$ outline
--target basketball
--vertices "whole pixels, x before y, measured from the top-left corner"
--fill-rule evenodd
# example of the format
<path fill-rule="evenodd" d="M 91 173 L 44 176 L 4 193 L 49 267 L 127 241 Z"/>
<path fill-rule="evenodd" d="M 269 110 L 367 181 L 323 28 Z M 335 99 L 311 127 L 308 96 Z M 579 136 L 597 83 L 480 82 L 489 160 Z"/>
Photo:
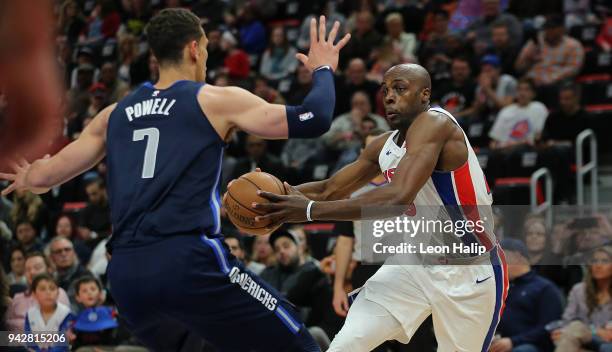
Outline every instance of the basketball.
<path fill-rule="evenodd" d="M 256 191 L 261 190 L 278 194 L 286 194 L 285 189 L 281 181 L 273 175 L 263 172 L 248 172 L 232 182 L 223 198 L 223 204 L 232 223 L 242 232 L 254 235 L 263 235 L 273 231 L 277 228 L 268 228 L 269 221 L 265 221 L 259 222 L 255 221 L 255 217 L 261 215 L 265 215 L 264 213 L 255 209 L 251 206 L 253 202 L 261 203 L 270 201 L 257 195 Z"/>

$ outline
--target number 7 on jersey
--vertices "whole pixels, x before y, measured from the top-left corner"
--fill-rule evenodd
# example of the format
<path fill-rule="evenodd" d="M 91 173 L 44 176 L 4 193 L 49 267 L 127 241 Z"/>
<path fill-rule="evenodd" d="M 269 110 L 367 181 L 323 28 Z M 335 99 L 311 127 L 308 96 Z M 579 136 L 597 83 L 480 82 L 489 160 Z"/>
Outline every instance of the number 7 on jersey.
<path fill-rule="evenodd" d="M 144 156 L 144 160 L 142 174 L 143 179 L 153 178 L 155 169 L 156 159 L 159 141 L 159 130 L 156 128 L 147 128 L 143 129 L 135 130 L 133 134 L 133 141 L 142 141 L 146 137 L 148 137 Z"/>

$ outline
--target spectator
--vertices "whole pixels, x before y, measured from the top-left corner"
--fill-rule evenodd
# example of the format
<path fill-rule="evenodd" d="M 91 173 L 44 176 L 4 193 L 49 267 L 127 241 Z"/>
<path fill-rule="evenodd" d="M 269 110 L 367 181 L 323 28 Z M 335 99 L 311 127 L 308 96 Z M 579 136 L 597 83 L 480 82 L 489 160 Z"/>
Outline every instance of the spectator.
<path fill-rule="evenodd" d="M 28 310 L 37 304 L 34 296 L 32 293 L 32 286 L 33 278 L 44 273 L 49 274 L 52 272 L 51 267 L 44 256 L 41 252 L 32 252 L 26 255 L 25 268 L 25 272 L 28 288 L 25 292 L 17 293 L 13 298 L 7 312 L 7 325 L 10 331 L 17 332 L 22 332 L 24 327 L 26 314 Z M 65 291 L 61 288 L 58 289 L 58 301 L 65 305 L 70 306 L 68 297 Z"/>
<path fill-rule="evenodd" d="M 83 308 L 75 318 L 69 334 L 73 351 L 85 346 L 94 350 L 113 351 L 116 349 L 112 346 L 118 345 L 117 332 L 118 322 L 116 318 L 116 312 L 112 307 L 103 305 L 104 299 L 104 294 L 101 284 L 93 277 L 85 276 L 76 280 L 74 284 L 76 293 L 76 300 Z"/>
<path fill-rule="evenodd" d="M 526 72 L 527 76 L 533 79 L 547 105 L 553 105 L 556 97 L 556 89 L 558 84 L 566 79 L 572 78 L 580 72 L 584 58 L 584 53 L 581 43 L 565 34 L 565 29 L 563 25 L 563 17 L 555 15 L 547 18 L 543 28 L 543 33 L 539 33 L 536 38 L 528 41 L 522 49 L 515 64 L 515 68 L 520 72 Z"/>
<path fill-rule="evenodd" d="M 89 247 L 92 248 L 103 238 L 107 237 L 111 232 L 110 211 L 106 189 L 102 179 L 94 179 L 86 185 L 86 191 L 88 198 L 88 205 L 82 210 L 80 220 L 80 230 L 81 238 L 84 238 Z"/>
<path fill-rule="evenodd" d="M 95 117 L 98 113 L 108 105 L 108 100 L 109 94 L 107 87 L 102 83 L 96 83 L 89 88 L 89 105 L 86 112 L 85 116 L 91 118 Z"/>
<path fill-rule="evenodd" d="M 436 83 L 449 78 L 449 68 L 451 60 L 447 51 L 447 41 L 451 35 L 448 29 L 449 19 L 449 13 L 440 9 L 433 12 L 433 30 L 429 33 L 422 33 L 425 38 L 421 38 L 422 42 L 419 52 L 419 59 L 422 65 L 426 67 L 432 79 L 432 82 Z"/>
<path fill-rule="evenodd" d="M 363 11 L 356 15 L 355 30 L 352 32 L 351 39 L 340 54 L 341 67 L 344 67 L 349 60 L 355 58 L 359 58 L 365 61 L 369 60 L 371 48 L 379 46 L 383 38 L 374 28 L 374 20 L 373 15 L 369 12 Z"/>
<path fill-rule="evenodd" d="M 221 45 L 221 31 L 218 29 L 214 29 L 207 32 L 208 43 L 207 48 L 208 56 L 206 64 L 207 70 L 207 79 L 213 80 L 217 78 L 219 74 L 219 70 L 223 68 L 224 63 L 227 53 L 223 49 Z"/>
<path fill-rule="evenodd" d="M 551 350 L 552 344 L 548 334 L 545 329 L 545 325 L 560 318 L 562 310 L 561 294 L 554 284 L 533 271 L 529 263 L 529 253 L 523 241 L 507 238 L 500 243 L 506 254 L 510 284 L 504 312 L 497 328 L 497 333 L 501 334 L 502 338 L 494 340 L 490 348 L 490 352 L 543 352 Z"/>
<path fill-rule="evenodd" d="M 310 91 L 312 84 L 312 75 L 308 69 L 303 65 L 300 64 L 297 68 L 296 73 L 288 92 L 285 96 L 287 97 L 287 104 L 293 105 L 300 104 Z M 290 141 L 294 139 L 290 139 Z"/>
<path fill-rule="evenodd" d="M 16 231 L 16 235 L 17 243 L 25 252 L 42 251 L 43 247 L 43 243 L 39 237 L 35 227 L 32 223 L 26 220 L 24 220 L 17 223 Z"/>
<path fill-rule="evenodd" d="M 78 232 L 76 224 L 71 216 L 67 214 L 62 214 L 57 220 L 55 228 L 55 236 L 65 238 L 71 241 L 74 245 L 75 251 L 80 261 L 84 263 L 88 262 L 91 255 L 92 251 L 78 236 Z"/>
<path fill-rule="evenodd" d="M 567 83 L 560 88 L 559 93 L 558 108 L 553 111 L 546 120 L 542 133 L 541 139 L 547 146 L 562 145 L 573 145 L 578 134 L 588 127 L 588 121 L 589 115 L 582 107 L 580 103 L 581 99 L 581 91 L 578 84 Z"/>
<path fill-rule="evenodd" d="M 269 267 L 275 264 L 276 260 L 271 246 L 269 240 L 270 234 L 266 235 L 256 236 L 255 235 L 253 243 L 252 248 L 253 261 L 262 264 L 266 267 Z"/>
<path fill-rule="evenodd" d="M 233 176 L 229 179 L 235 179 L 246 173 L 253 171 L 257 168 L 273 174 L 280 179 L 286 179 L 286 171 L 280 159 L 269 153 L 267 153 L 267 141 L 253 135 L 248 135 L 246 140 L 245 149 L 248 155 L 238 160 L 234 169 Z"/>
<path fill-rule="evenodd" d="M 373 114 L 370 102 L 366 93 L 362 91 L 356 91 L 351 98 L 351 107 L 350 111 L 343 114 L 334 119 L 329 131 L 321 137 L 325 143 L 327 147 L 337 151 L 357 146 L 360 147 L 363 141 L 358 133 L 361 127 L 362 122 L 366 117 L 375 121 L 375 128 L 379 128 L 385 130 L 389 130 L 389 126 L 384 118 L 378 115 Z"/>
<path fill-rule="evenodd" d="M 84 63 L 78 66 L 73 72 L 74 81 L 76 82 L 73 87 L 69 90 L 68 95 L 69 101 L 73 104 L 69 109 L 79 115 L 85 114 L 86 111 L 89 104 L 89 89 L 93 83 L 96 75 L 96 69 L 92 64 Z"/>
<path fill-rule="evenodd" d="M 289 232 L 281 229 L 273 232 L 269 239 L 270 243 L 274 250 L 277 261 L 276 265 L 267 268 L 261 273 L 261 278 L 278 290 L 291 302 L 300 307 L 306 307 L 311 308 L 304 322 L 308 327 L 317 326 L 326 331 L 327 337 L 334 336 L 339 330 L 341 322 L 333 312 L 331 304 L 332 293 L 330 283 L 325 275 L 313 261 L 306 262 L 303 256 L 300 252 L 297 238 Z"/>
<path fill-rule="evenodd" d="M 346 18 L 340 13 L 333 10 L 333 4 L 329 2 L 324 6 L 323 13 L 326 17 L 326 33 L 330 32 L 336 20 L 340 23 L 340 27 L 336 38 L 342 38 L 345 32 L 345 28 L 349 25 Z M 302 51 L 308 51 L 310 44 L 310 23 L 313 18 L 318 20 L 318 17 L 314 15 L 310 15 L 305 17 L 301 24 L 297 44 L 298 49 Z"/>
<path fill-rule="evenodd" d="M 255 85 L 253 89 L 253 93 L 266 101 L 270 103 L 277 104 L 285 104 L 284 98 L 282 96 L 277 90 L 271 87 L 268 83 L 265 78 L 261 77 L 257 77 L 255 80 Z"/>
<path fill-rule="evenodd" d="M 14 247 L 10 252 L 10 271 L 6 278 L 9 286 L 16 285 L 27 285 L 27 280 L 25 274 L 25 251 L 20 247 Z"/>
<path fill-rule="evenodd" d="M 100 82 L 104 84 L 107 90 L 108 94 L 108 103 L 113 103 L 118 101 L 122 98 L 128 93 L 129 89 L 128 84 L 118 79 L 118 75 L 117 68 L 114 62 L 107 62 L 102 65 L 100 75 Z"/>
<path fill-rule="evenodd" d="M 491 30 L 492 24 L 496 22 L 506 24 L 509 31 L 511 41 L 513 45 L 519 45 L 522 41 L 522 25 L 514 15 L 501 12 L 500 0 L 482 0 L 482 16 L 471 24 L 467 31 L 466 37 L 470 41 L 472 41 L 475 52 L 478 54 L 484 53 L 487 48 L 491 46 Z"/>
<path fill-rule="evenodd" d="M 91 273 L 80 264 L 76 255 L 75 256 L 73 245 L 71 241 L 65 238 L 59 237 L 55 237 L 49 244 L 50 256 L 53 264 L 57 271 L 56 275 L 59 286 L 63 289 L 66 290 L 71 298 L 75 296 L 74 287 L 71 286 L 75 279 L 85 275 L 91 275 Z"/>
<path fill-rule="evenodd" d="M 515 75 L 514 64 L 518 55 L 518 44 L 512 43 L 509 28 L 505 22 L 497 21 L 491 25 L 491 36 L 492 46 L 491 51 L 501 59 L 501 71 L 506 74 Z"/>
<path fill-rule="evenodd" d="M 535 88 L 533 82 L 528 79 L 520 79 L 517 91 L 517 102 L 503 108 L 499 113 L 489 134 L 492 139 L 491 146 L 492 149 L 513 147 L 526 144 L 533 145 L 535 140 L 539 138 L 547 118 L 548 112 L 544 104 L 533 100 L 535 96 Z"/>
<path fill-rule="evenodd" d="M 59 288 L 57 283 L 51 275 L 47 273 L 38 274 L 33 280 L 32 285 L 32 294 L 35 298 L 37 304 L 28 310 L 25 320 L 24 329 L 25 333 L 41 332 L 50 333 L 66 333 L 73 318 L 69 307 L 59 301 Z M 68 352 L 70 347 L 64 343 L 59 343 L 55 340 L 50 343 L 41 343 L 36 341 L 28 343 L 28 347 L 36 352 L 48 351 L 51 352 Z M 57 345 L 52 345 L 54 341 Z"/>
<path fill-rule="evenodd" d="M 478 84 L 476 92 L 475 107 L 477 114 L 487 121 L 492 116 L 494 118 L 501 109 L 509 105 L 513 102 L 516 95 L 517 83 L 516 79 L 510 75 L 501 73 L 501 61 L 499 57 L 495 55 L 486 55 L 481 60 L 481 72 L 478 80 Z"/>
<path fill-rule="evenodd" d="M 350 110 L 351 99 L 356 91 L 365 91 L 370 101 L 370 106 L 375 106 L 376 100 L 376 96 L 380 88 L 379 84 L 366 78 L 367 72 L 365 61 L 359 58 L 350 60 L 345 73 L 347 79 L 336 83 L 336 93 L 337 97 L 335 110 L 336 114 L 345 112 Z"/>
<path fill-rule="evenodd" d="M 551 238 L 548 234 L 544 218 L 537 216 L 528 216 L 525 221 L 524 226 L 524 240 L 529 252 L 529 260 L 533 271 L 539 275 L 552 281 L 559 288 L 566 291 L 575 283 L 574 278 L 580 277 L 581 269 L 577 266 L 569 266 L 563 265 L 561 257 L 552 252 Z"/>
<path fill-rule="evenodd" d="M 295 57 L 297 51 L 287 40 L 284 30 L 282 26 L 277 26 L 272 29 L 270 44 L 264 53 L 261 60 L 260 71 L 262 76 L 269 80 L 279 80 L 288 76 L 297 70 L 298 61 Z"/>
<path fill-rule="evenodd" d="M 58 32 L 66 37 L 69 43 L 76 43 L 81 33 L 86 26 L 86 22 L 81 13 L 79 6 L 75 0 L 67 0 L 62 3 L 58 20 Z"/>
<path fill-rule="evenodd" d="M 451 69 L 451 79 L 442 83 L 433 90 L 434 94 L 433 101 L 449 112 L 460 121 L 464 118 L 472 116 L 475 110 L 473 106 L 476 86 L 471 77 L 471 70 L 469 61 L 464 57 L 457 57 L 452 60 Z"/>
<path fill-rule="evenodd" d="M 0 221 L 1 221 L 8 225 L 11 224 L 13 203 L 8 199 L 4 196 L 0 195 Z"/>
<path fill-rule="evenodd" d="M 265 28 L 260 20 L 255 17 L 255 13 L 257 10 L 252 3 L 246 3 L 238 8 L 237 12 L 237 16 L 239 19 L 240 25 L 239 29 L 241 46 L 249 55 L 260 55 L 265 49 L 266 41 L 266 33 Z"/>
<path fill-rule="evenodd" d="M 609 324 L 612 320 L 612 248 L 605 246 L 593 251 L 583 282 L 576 284 L 570 292 L 566 308 L 563 314 L 563 320 L 567 325 L 563 328 L 555 330 L 550 334 L 556 345 L 555 352 L 569 352 L 578 351 L 584 348 L 591 350 L 606 352 L 612 350 L 612 328 Z"/>
<path fill-rule="evenodd" d="M 47 210 L 40 196 L 37 195 L 28 191 L 20 190 L 16 190 L 14 194 L 13 205 L 11 212 L 11 224 L 16 227 L 17 224 L 21 222 L 29 222 L 39 233 L 46 232 L 47 218 Z"/>
<path fill-rule="evenodd" d="M 224 62 L 225 71 L 231 79 L 239 80 L 246 79 L 250 72 L 250 59 L 246 52 L 237 47 L 237 41 L 233 35 L 228 31 L 223 33 L 221 40 L 221 49 L 227 53 Z"/>
<path fill-rule="evenodd" d="M 7 279 L 6 281 L 4 270 L 2 266 L 0 266 L 0 327 L 1 331 L 7 331 L 9 330 L 6 318 L 7 313 L 10 305 L 12 301 L 9 294 L 9 288 L 7 284 Z"/>
<path fill-rule="evenodd" d="M 133 83 L 130 75 L 131 67 L 136 61 L 139 55 L 138 44 L 136 39 L 133 35 L 129 34 L 123 34 L 119 39 L 119 59 L 118 78 L 123 81 L 129 84 Z"/>
<path fill-rule="evenodd" d="M 241 238 L 235 235 L 224 235 L 224 240 L 230 250 L 231 254 L 244 263 L 245 267 L 254 273 L 258 275 L 265 269 L 265 265 L 254 261 L 250 261 L 245 250 L 243 242 Z"/>
<path fill-rule="evenodd" d="M 400 62 L 416 62 L 415 54 L 418 43 L 416 36 L 412 33 L 406 33 L 404 30 L 403 17 L 398 13 L 391 13 L 385 17 L 385 23 L 387 34 L 385 37 L 385 41 L 391 43 L 393 50 L 398 52 L 400 57 Z"/>

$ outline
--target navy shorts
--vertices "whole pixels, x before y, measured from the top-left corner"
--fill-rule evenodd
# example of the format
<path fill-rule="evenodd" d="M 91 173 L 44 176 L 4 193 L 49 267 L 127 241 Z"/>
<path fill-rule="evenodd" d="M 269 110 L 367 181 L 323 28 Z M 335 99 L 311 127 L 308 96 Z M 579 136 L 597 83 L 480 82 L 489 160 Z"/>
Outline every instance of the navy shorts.
<path fill-rule="evenodd" d="M 229 251 L 221 237 L 192 236 L 174 236 L 153 244 L 136 248 L 120 248 L 114 249 L 107 271 L 111 294 L 117 305 L 119 314 L 124 317 L 130 330 L 148 347 L 156 351 L 176 351 L 185 350 L 187 341 L 198 335 L 222 352 L 277 351 L 321 351 L 297 316 L 295 308 L 273 288 L 245 268 Z"/>

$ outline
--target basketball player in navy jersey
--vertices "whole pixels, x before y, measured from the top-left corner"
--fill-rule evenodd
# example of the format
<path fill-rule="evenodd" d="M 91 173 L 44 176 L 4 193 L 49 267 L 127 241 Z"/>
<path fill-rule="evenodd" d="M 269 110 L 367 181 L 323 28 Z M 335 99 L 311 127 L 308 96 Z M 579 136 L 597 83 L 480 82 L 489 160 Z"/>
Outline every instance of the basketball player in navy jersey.
<path fill-rule="evenodd" d="M 97 115 L 76 140 L 52 157 L 29 163 L 23 160 L 13 166 L 15 172 L 0 174 L 0 178 L 14 181 L 2 194 L 21 188 L 41 194 L 91 168 L 106 156 L 108 167 L 108 185 L 113 231 L 109 246 L 113 253 L 107 271 L 112 295 L 131 330 L 146 346 L 156 351 L 180 351 L 190 333 L 199 335 L 222 351 L 318 351 L 316 344 L 296 315 L 295 310 L 281 295 L 247 270 L 230 254 L 222 239 L 219 215 L 219 183 L 224 142 L 235 128 L 269 139 L 318 137 L 329 129 L 335 102 L 333 71 L 337 66 L 339 50 L 350 40 L 348 34 L 334 45 L 339 23 L 335 23 L 327 37 L 324 16 L 310 23 L 311 46 L 308 55 L 298 54 L 297 58 L 313 73 L 313 87 L 301 106 L 287 106 L 270 104 L 240 88 L 205 85 L 207 39 L 197 16 L 185 9 L 165 9 L 151 20 L 146 31 L 150 47 L 160 64 L 160 81 L 142 85 L 121 101 L 106 108 Z"/>

